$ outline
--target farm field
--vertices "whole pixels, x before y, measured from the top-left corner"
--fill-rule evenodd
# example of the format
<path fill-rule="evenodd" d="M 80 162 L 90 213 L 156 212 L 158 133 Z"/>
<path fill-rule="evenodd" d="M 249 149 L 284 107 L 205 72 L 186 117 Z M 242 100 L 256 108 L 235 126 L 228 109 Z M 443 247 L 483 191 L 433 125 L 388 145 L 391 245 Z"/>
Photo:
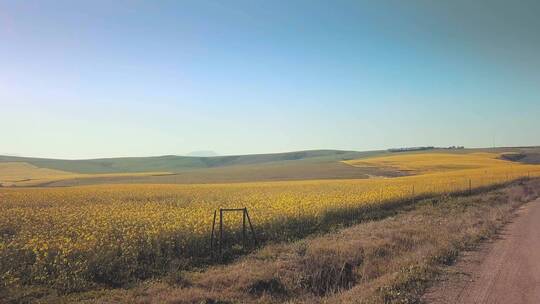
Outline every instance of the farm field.
<path fill-rule="evenodd" d="M 454 282 L 470 285 L 480 282 L 472 282 L 470 268 L 479 267 L 477 260 L 458 269 L 447 265 L 454 261 L 458 253 L 480 246 L 487 240 L 506 239 L 496 233 L 511 219 L 512 224 L 521 220 L 514 212 L 533 206 L 540 211 L 540 204 L 533 202 L 540 194 L 540 178 L 527 181 L 521 181 L 472 195 L 440 196 L 419 200 L 412 204 L 383 211 L 379 218 L 358 223 L 346 228 L 287 243 L 270 244 L 227 265 L 217 265 L 173 275 L 151 282 L 143 282 L 131 288 L 71 295 L 62 298 L 67 303 L 171 303 L 188 304 L 211 303 L 337 303 L 367 303 L 372 304 L 405 303 L 464 303 L 455 300 L 462 289 L 442 286 L 442 292 L 449 292 L 442 302 L 439 294 L 424 300 L 425 289 L 434 284 Z M 515 262 L 510 265 L 525 263 L 528 270 L 531 262 L 509 248 L 504 252 Z M 512 292 L 507 291 L 514 285 L 506 285 L 496 291 L 499 296 L 505 290 L 506 303 L 512 303 Z M 516 277 L 514 281 L 527 280 L 522 274 L 527 270 L 519 272 L 511 271 Z M 440 279 L 440 273 L 448 273 L 453 277 Z M 455 276 L 463 277 L 463 282 L 459 281 Z M 524 244 L 535 244 L 534 239 Z M 488 267 L 495 272 L 499 268 Z M 530 250 L 526 250 L 531 255 L 535 255 Z"/>
<path fill-rule="evenodd" d="M 41 168 L 26 162 L 0 162 L 0 186 L 8 187 L 13 186 L 28 186 L 45 185 L 56 182 L 60 182 L 66 180 L 74 180 L 83 181 L 87 179 L 96 179 L 119 178 L 129 179 L 156 176 L 165 176 L 171 174 L 167 172 L 151 172 L 129 173 L 86 174 L 76 173 L 46 168 Z"/>
<path fill-rule="evenodd" d="M 175 184 L 230 183 L 278 181 L 285 181 L 323 179 L 364 179 L 373 176 L 384 176 L 388 177 L 405 175 L 406 173 L 387 168 L 374 166 L 366 167 L 356 167 L 340 161 L 290 161 L 276 163 L 228 166 L 221 167 L 190 170 L 169 174 L 154 175 L 142 174 L 138 176 L 131 175 L 111 174 L 93 177 L 63 179 L 45 184 L 49 187 L 108 184 Z"/>
<path fill-rule="evenodd" d="M 498 153 L 445 154 L 441 153 L 419 153 L 346 161 L 355 166 L 382 166 L 400 170 L 407 170 L 413 175 L 391 178 L 287 181 L 242 183 L 167 185 L 103 185 L 57 188 L 0 188 L 0 279 L 5 287 L 40 286 L 62 292 L 72 292 L 104 287 L 121 287 L 131 282 L 162 275 L 172 269 L 184 269 L 211 262 L 209 240 L 213 211 L 219 208 L 248 208 L 258 237 L 261 241 L 288 241 L 353 221 L 364 213 L 418 197 L 465 191 L 505 183 L 519 178 L 540 176 L 540 167 L 501 160 Z M 234 238 L 239 231 L 241 217 L 228 216 L 225 223 L 229 238 Z M 228 253 L 234 254 L 232 246 Z"/>
<path fill-rule="evenodd" d="M 410 154 L 376 157 L 365 159 L 347 161 L 343 161 L 355 167 L 385 167 L 394 168 L 402 172 L 407 172 L 411 174 L 423 174 L 470 169 L 494 168 L 501 166 L 507 166 L 508 162 L 499 158 L 499 155 L 494 153 L 477 152 L 466 154 L 434 153 L 422 154 Z"/>
<path fill-rule="evenodd" d="M 393 176 L 396 172 L 387 172 L 373 168 L 358 168 L 339 162 L 343 160 L 382 154 L 382 151 L 362 152 L 331 150 L 305 151 L 268 154 L 209 157 L 196 157 L 174 156 L 119 158 L 76 160 L 47 159 L 5 156 L 0 156 L 0 186 L 73 186 L 99 184 L 148 183 L 152 184 L 217 183 L 257 181 L 323 179 L 350 178 L 367 178 L 370 173 Z"/>
<path fill-rule="evenodd" d="M 496 301 L 540 304 L 540 267 L 528 267 L 540 260 L 540 144 L 538 135 L 540 62 L 540 1 L 407 1 L 114 1 L 7 1 L 0 2 L 0 130 L 0 304 L 332 304 L 423 304 L 422 295 L 442 277 L 442 268 L 452 266 L 466 251 L 506 236 L 505 230 L 515 222 L 524 228 L 510 236 L 521 245 L 505 245 L 512 258 L 502 254 L 484 265 L 491 271 L 459 275 L 480 280 L 478 285 Z M 506 269 L 522 276 L 502 275 L 497 269 Z"/>
<path fill-rule="evenodd" d="M 305 180 L 322 179 L 361 179 L 377 177 L 394 177 L 408 175 L 414 173 L 409 170 L 376 162 L 376 157 L 389 157 L 397 155 L 386 151 L 375 151 L 361 152 L 334 150 L 313 150 L 294 152 L 267 154 L 212 157 L 195 157 L 173 156 L 130 158 L 95 159 L 87 160 L 66 160 L 0 156 L 0 185 L 11 186 L 63 187 L 70 186 L 108 184 L 181 184 L 226 183 Z M 477 153 L 492 153 L 510 156 L 508 160 L 524 163 L 538 164 L 539 148 L 529 147 L 527 148 L 503 148 L 450 150 L 446 149 L 437 149 L 415 152 L 414 155 L 433 154 L 451 154 L 455 155 Z M 367 162 L 362 162 L 367 158 L 374 159 Z M 482 161 L 473 158 L 471 162 Z"/>
<path fill-rule="evenodd" d="M 0 156 L 0 162 L 25 162 L 37 167 L 64 171 L 85 174 L 125 173 L 134 172 L 179 172 L 200 169 L 246 165 L 274 163 L 289 163 L 292 161 L 303 161 L 314 162 L 351 159 L 369 156 L 377 155 L 386 151 L 369 151 L 365 152 L 334 150 L 309 150 L 295 152 L 243 155 L 220 156 L 210 157 L 179 156 L 173 155 L 146 157 L 107 158 L 97 159 L 73 160 L 23 157 L 9 156 Z"/>
<path fill-rule="evenodd" d="M 69 178 L 73 176 L 73 174 L 69 172 L 46 168 L 40 168 L 28 163 L 20 162 L 4 162 L 0 164 L 0 185 L 8 186 L 18 184 L 23 184 L 24 182 L 40 180 Z"/>

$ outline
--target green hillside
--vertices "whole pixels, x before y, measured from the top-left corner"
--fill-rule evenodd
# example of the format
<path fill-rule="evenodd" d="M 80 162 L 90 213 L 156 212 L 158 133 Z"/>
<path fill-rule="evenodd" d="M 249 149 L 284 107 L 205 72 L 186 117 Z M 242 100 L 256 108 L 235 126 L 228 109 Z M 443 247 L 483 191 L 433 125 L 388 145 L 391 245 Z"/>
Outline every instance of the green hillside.
<path fill-rule="evenodd" d="M 0 156 L 0 162 L 26 162 L 41 168 L 46 168 L 72 172 L 93 174 L 98 173 L 148 172 L 181 172 L 190 170 L 240 165 L 249 165 L 271 163 L 277 163 L 303 161 L 315 162 L 322 161 L 336 161 L 361 157 L 376 154 L 381 152 L 361 152 L 334 150 L 314 150 L 310 151 L 303 151 L 283 153 L 229 156 L 207 157 L 170 156 L 147 157 L 109 158 L 104 159 L 70 160 L 35 158 L 7 156 Z"/>
<path fill-rule="evenodd" d="M 348 165 L 340 161 L 387 155 L 392 153 L 387 151 L 370 151 L 364 152 L 333 150 L 313 150 L 282 153 L 208 157 L 170 156 L 93 159 L 83 160 L 67 160 L 4 156 L 0 156 L 0 162 L 22 162 L 41 168 L 58 170 L 81 174 L 129 173 L 122 176 L 87 176 L 56 179 L 35 184 L 43 186 L 65 186 L 119 183 L 180 184 L 191 183 L 216 183 L 319 179 L 346 179 L 369 178 L 373 176 L 393 177 L 404 174 L 390 168 L 378 167 L 369 167 L 361 168 Z M 464 153 L 479 152 L 512 153 L 505 156 L 509 160 L 527 163 L 540 163 L 540 149 L 536 147 L 519 147 L 514 148 L 454 149 L 434 149 L 425 151 L 403 152 L 397 153 Z M 134 175 L 130 173 L 143 173 L 145 172 L 170 172 L 171 174 Z"/>

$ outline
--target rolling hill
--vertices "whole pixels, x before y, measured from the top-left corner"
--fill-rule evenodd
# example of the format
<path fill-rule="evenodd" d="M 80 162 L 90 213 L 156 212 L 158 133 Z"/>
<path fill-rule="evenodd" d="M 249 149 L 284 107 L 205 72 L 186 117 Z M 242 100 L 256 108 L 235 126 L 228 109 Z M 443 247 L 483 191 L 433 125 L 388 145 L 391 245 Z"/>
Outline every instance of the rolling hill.
<path fill-rule="evenodd" d="M 363 152 L 332 150 L 312 150 L 310 151 L 304 151 L 281 153 L 225 156 L 205 157 L 176 156 L 172 155 L 152 157 L 105 158 L 101 159 L 73 160 L 38 158 L 7 156 L 0 156 L 0 162 L 22 162 L 30 164 L 40 168 L 45 168 L 70 172 L 91 174 L 100 173 L 152 172 L 180 172 L 188 170 L 210 168 L 239 165 L 249 165 L 278 162 L 308 160 L 313 161 L 336 161 L 356 158 L 377 153 L 378 152 Z"/>
<path fill-rule="evenodd" d="M 19 176 L 10 175 L 8 179 L 0 169 L 0 184 L 11 181 L 20 186 L 67 186 L 112 183 L 188 184 L 197 183 L 215 183 L 292 180 L 321 179 L 351 179 L 377 177 L 391 177 L 404 175 L 409 173 L 388 166 L 370 165 L 355 166 L 354 162 L 362 163 L 364 158 L 389 156 L 399 154 L 448 153 L 457 154 L 477 152 L 506 153 L 520 156 L 508 160 L 529 163 L 537 163 L 540 149 L 536 147 L 523 147 L 519 148 L 495 148 L 473 149 L 435 149 L 427 151 L 392 153 L 385 151 L 368 151 L 364 152 L 335 150 L 317 150 L 264 154 L 205 157 L 175 156 L 108 158 L 99 159 L 71 160 L 36 158 L 12 156 L 0 156 L 0 164 L 21 164 L 20 168 L 32 168 L 33 172 L 24 172 L 18 169 Z M 49 174 L 46 179 L 43 174 L 35 174 L 36 170 L 50 170 L 64 174 Z"/>

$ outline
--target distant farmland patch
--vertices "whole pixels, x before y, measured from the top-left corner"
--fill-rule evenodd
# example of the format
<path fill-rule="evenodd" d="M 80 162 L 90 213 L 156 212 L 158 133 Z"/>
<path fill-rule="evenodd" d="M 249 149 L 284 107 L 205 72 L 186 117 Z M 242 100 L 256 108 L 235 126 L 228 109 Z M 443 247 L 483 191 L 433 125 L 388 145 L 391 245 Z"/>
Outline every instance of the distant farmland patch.
<path fill-rule="evenodd" d="M 523 152 L 521 153 L 506 153 L 501 155 L 501 159 L 517 162 L 529 164 L 540 164 L 540 153 L 531 153 Z"/>
<path fill-rule="evenodd" d="M 119 176 L 107 176 L 79 179 L 67 179 L 46 184 L 51 187 L 60 186 L 91 185 L 96 184 L 181 184 L 212 183 L 229 183 L 271 181 L 284 181 L 322 179 L 365 179 L 373 177 L 394 177 L 407 175 L 398 171 L 375 166 L 367 167 L 355 167 L 339 161 L 322 161 L 318 162 L 302 161 L 288 161 L 262 164 L 240 165 L 200 169 L 178 172 L 173 174 L 163 175 Z"/>
<path fill-rule="evenodd" d="M 506 161 L 499 159 L 499 155 L 494 153 L 473 153 L 461 154 L 439 153 L 413 153 L 411 154 L 404 154 L 394 155 L 347 161 L 344 162 L 356 167 L 382 167 L 412 174 L 424 174 L 459 170 L 470 169 L 474 169 L 491 168 L 510 165 Z"/>
<path fill-rule="evenodd" d="M 13 186 L 31 186 L 44 185 L 65 180 L 82 180 L 96 178 L 110 178 L 114 177 L 133 178 L 152 175 L 158 175 L 163 176 L 171 173 L 165 172 L 126 173 L 102 174 L 82 174 L 46 168 L 40 168 L 31 164 L 23 162 L 0 162 L 0 186 L 6 187 Z"/>
<path fill-rule="evenodd" d="M 59 170 L 50 169 L 46 168 L 39 168 L 33 165 L 27 163 L 21 162 L 7 162 L 5 163 L 0 163 L 0 184 L 4 186 L 15 185 L 18 183 L 28 182 L 34 180 L 40 180 L 68 178 L 73 175 L 72 173 Z"/>

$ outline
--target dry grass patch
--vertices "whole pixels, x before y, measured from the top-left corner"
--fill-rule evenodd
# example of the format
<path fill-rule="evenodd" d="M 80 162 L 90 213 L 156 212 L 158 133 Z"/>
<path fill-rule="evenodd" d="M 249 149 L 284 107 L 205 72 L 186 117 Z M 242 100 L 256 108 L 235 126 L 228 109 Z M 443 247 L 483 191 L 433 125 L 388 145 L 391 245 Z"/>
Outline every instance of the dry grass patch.
<path fill-rule="evenodd" d="M 142 178 L 156 176 L 167 176 L 171 174 L 167 172 L 152 172 L 130 173 L 117 173 L 95 174 L 84 174 L 46 168 L 41 168 L 29 163 L 21 162 L 0 162 L 0 187 L 30 187 L 54 184 L 54 183 L 71 180 L 73 185 L 76 185 L 87 180 L 99 179 L 122 178 L 125 180 Z"/>
<path fill-rule="evenodd" d="M 68 178 L 74 175 L 73 173 L 69 172 L 37 167 L 28 163 L 20 162 L 0 162 L 0 186 L 9 186 L 16 185 L 35 180 L 57 179 Z"/>

